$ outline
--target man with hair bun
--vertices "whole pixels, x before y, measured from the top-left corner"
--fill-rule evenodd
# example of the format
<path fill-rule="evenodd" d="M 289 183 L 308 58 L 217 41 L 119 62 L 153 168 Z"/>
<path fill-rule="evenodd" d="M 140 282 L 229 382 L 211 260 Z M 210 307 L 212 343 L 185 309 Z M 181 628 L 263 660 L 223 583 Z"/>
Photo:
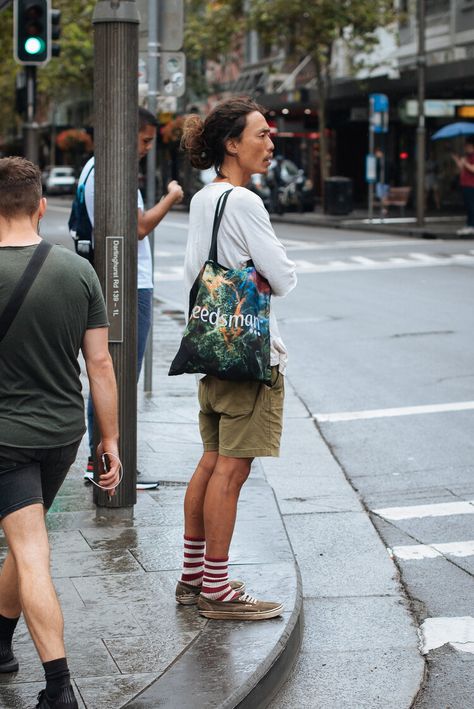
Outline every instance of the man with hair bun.
<path fill-rule="evenodd" d="M 240 491 L 249 474 L 253 458 L 260 456 L 278 456 L 282 426 L 284 391 L 284 374 L 287 361 L 287 351 L 279 333 L 275 315 L 271 309 L 270 324 L 272 387 L 257 381 L 226 381 L 207 375 L 199 381 L 199 422 L 204 451 L 187 489 L 184 505 L 184 545 L 183 570 L 175 592 L 177 602 L 186 605 L 197 604 L 200 614 L 213 619 L 260 620 L 279 616 L 284 608 L 280 602 L 258 600 L 245 592 L 243 581 L 228 581 L 229 549 L 233 533 Z M 219 231 L 217 262 L 228 268 L 237 268 L 251 260 L 260 274 L 269 282 L 273 295 L 284 296 L 296 286 L 295 265 L 288 258 L 283 246 L 276 236 L 262 200 L 246 187 L 253 173 L 265 174 L 270 166 L 274 148 L 263 109 L 249 97 L 227 99 L 216 105 L 203 122 L 199 116 L 190 116 L 185 123 L 182 145 L 194 167 L 200 169 L 215 168 L 216 178 L 193 197 L 190 207 L 189 229 L 184 272 L 186 297 L 208 256 L 215 210 L 219 198 L 231 188 Z"/>
<path fill-rule="evenodd" d="M 46 201 L 41 194 L 41 173 L 34 164 L 20 157 L 0 159 L 0 522 L 5 535 L 8 551 L 0 571 L 0 673 L 15 673 L 20 667 L 11 647 L 14 631 L 22 613 L 44 668 L 46 687 L 38 696 L 37 709 L 77 709 L 64 647 L 62 613 L 50 574 L 50 553 L 45 517 L 74 460 L 84 431 L 84 409 L 77 352 L 82 348 L 101 437 L 97 453 L 100 464 L 100 484 L 113 495 L 119 480 L 117 397 L 114 371 L 108 348 L 108 321 L 101 289 L 95 271 L 87 261 L 61 246 L 46 247 L 39 234 L 39 223 L 46 210 Z M 18 293 L 18 284 L 25 283 L 24 272 L 37 262 L 40 253 L 44 260 L 22 301 L 11 296 Z M 108 473 L 104 468 L 104 456 L 108 456 Z"/>

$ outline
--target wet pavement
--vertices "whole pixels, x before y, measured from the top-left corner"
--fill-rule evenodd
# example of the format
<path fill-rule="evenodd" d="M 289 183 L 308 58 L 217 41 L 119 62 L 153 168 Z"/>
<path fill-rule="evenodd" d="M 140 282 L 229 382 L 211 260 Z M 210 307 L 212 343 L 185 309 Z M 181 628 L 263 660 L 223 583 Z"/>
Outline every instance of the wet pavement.
<path fill-rule="evenodd" d="M 160 480 L 158 490 L 138 491 L 134 510 L 112 510 L 96 508 L 92 501 L 92 486 L 85 486 L 82 476 L 88 452 L 83 440 L 78 457 L 47 518 L 52 550 L 52 573 L 64 614 L 68 659 L 80 707 L 90 709 L 177 707 L 258 707 L 283 682 L 299 649 L 302 594 L 299 574 L 272 488 L 268 484 L 258 460 L 243 491 L 231 554 L 231 577 L 244 579 L 248 590 L 257 596 L 284 601 L 283 617 L 257 623 L 210 621 L 199 616 L 195 607 L 177 606 L 173 594 L 182 563 L 182 505 L 186 484 L 202 451 L 197 423 L 196 381 L 194 377 L 167 378 L 167 365 L 176 349 L 182 323 L 157 310 L 154 377 L 154 394 L 148 398 L 139 392 L 139 429 L 138 463 L 144 478 Z M 43 669 L 22 619 L 15 634 L 14 649 L 21 665 L 17 674 L 0 676 L 0 708 L 23 709 L 34 706 L 37 693 L 44 687 Z M 0 560 L 5 556 L 5 539 L 0 535 Z"/>

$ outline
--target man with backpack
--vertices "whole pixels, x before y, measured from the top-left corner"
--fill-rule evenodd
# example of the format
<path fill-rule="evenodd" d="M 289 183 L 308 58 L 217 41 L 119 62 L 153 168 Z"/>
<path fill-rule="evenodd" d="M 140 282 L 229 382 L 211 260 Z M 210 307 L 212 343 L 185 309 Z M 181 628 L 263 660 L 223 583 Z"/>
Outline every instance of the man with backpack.
<path fill-rule="evenodd" d="M 108 349 L 108 327 L 106 310 L 99 282 L 90 264 L 61 246 L 48 244 L 38 235 L 38 226 L 47 206 L 41 191 L 41 173 L 34 164 L 20 157 L 0 158 L 0 404 L 0 524 L 6 537 L 7 553 L 0 571 L 0 674 L 18 672 L 19 664 L 13 653 L 12 641 L 19 617 L 23 615 L 44 668 L 46 685 L 38 697 L 37 709 L 79 709 L 71 683 L 64 645 L 63 617 L 51 577 L 49 545 L 45 517 L 75 458 L 84 430 L 84 405 L 77 354 L 80 348 L 84 356 L 101 439 L 98 450 L 100 477 L 99 484 L 112 494 L 119 481 L 117 394 L 113 365 Z"/>
<path fill-rule="evenodd" d="M 161 221 L 173 206 L 183 199 L 183 191 L 179 183 L 173 180 L 168 185 L 166 195 L 149 210 L 145 210 L 141 193 L 137 189 L 138 227 L 138 243 L 137 286 L 138 290 L 137 335 L 137 382 L 139 377 L 151 323 L 153 290 L 152 258 L 148 235 Z M 78 184 L 78 193 L 75 204 L 76 214 L 76 227 L 89 221 L 91 237 L 91 251 L 93 252 L 94 198 L 94 158 L 91 158 L 82 169 Z M 140 160 L 147 155 L 156 137 L 158 123 L 154 115 L 143 107 L 139 107 L 138 112 L 139 125 L 138 138 L 138 156 Z M 88 425 L 90 453 L 84 478 L 90 480 L 93 476 L 93 414 L 92 405 L 89 398 L 88 413 Z M 86 257 L 87 246 L 84 242 L 84 231 L 76 233 L 76 250 L 80 253 L 82 248 Z M 139 482 L 136 488 L 156 487 L 156 483 Z M 71 213 L 70 228 L 75 224 Z"/>

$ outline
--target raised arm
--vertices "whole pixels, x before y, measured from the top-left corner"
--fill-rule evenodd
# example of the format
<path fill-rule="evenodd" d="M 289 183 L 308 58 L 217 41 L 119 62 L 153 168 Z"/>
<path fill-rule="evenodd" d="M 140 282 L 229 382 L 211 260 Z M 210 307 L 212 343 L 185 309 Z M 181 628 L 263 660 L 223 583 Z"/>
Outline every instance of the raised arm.
<path fill-rule="evenodd" d="M 183 197 L 183 191 L 179 183 L 174 180 L 168 184 L 167 193 L 161 200 L 150 209 L 145 211 L 140 209 L 138 211 L 138 238 L 141 240 L 151 232 L 162 220 L 174 205 L 182 201 Z"/>

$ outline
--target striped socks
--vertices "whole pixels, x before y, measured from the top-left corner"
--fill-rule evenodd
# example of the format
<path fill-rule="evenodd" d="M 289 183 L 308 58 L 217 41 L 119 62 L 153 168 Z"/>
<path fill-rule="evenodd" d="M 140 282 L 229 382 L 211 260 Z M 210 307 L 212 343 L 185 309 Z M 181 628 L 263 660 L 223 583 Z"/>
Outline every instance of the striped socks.
<path fill-rule="evenodd" d="M 184 535 L 184 557 L 181 581 L 190 585 L 199 587 L 202 583 L 204 568 L 205 540 L 197 538 L 189 537 Z"/>
<path fill-rule="evenodd" d="M 204 598 L 217 601 L 224 602 L 232 601 L 241 594 L 232 589 L 229 583 L 228 570 L 228 557 L 225 559 L 214 559 L 204 555 L 204 574 L 202 583 L 201 594 Z"/>

